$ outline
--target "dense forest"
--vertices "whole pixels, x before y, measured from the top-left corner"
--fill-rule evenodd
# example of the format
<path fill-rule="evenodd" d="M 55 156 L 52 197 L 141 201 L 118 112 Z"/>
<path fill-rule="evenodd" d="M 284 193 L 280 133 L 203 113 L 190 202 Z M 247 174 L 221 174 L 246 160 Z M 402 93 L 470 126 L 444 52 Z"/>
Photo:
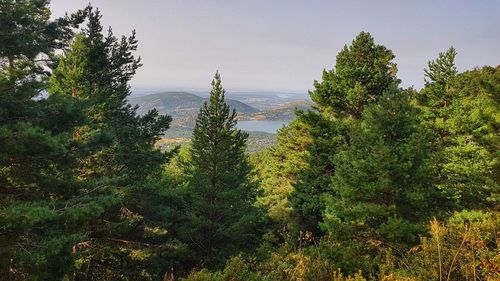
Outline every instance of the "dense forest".
<path fill-rule="evenodd" d="M 236 128 L 238 114 L 227 105 L 220 73 L 215 74 L 209 99 L 200 108 L 190 144 L 163 152 L 154 145 L 169 128 L 172 118 L 153 109 L 141 115 L 126 100 L 131 93 L 129 83 L 142 63 L 134 54 L 139 44 L 134 34 L 118 37 L 102 27 L 100 10 L 90 6 L 61 18 L 51 20 L 48 0 L 15 1 L 0 0 L 0 280 L 208 280 L 498 280 L 500 272 L 500 218 L 499 213 L 500 153 L 500 66 L 483 66 L 460 73 L 454 63 L 457 53 L 452 46 L 428 62 L 424 88 L 401 88 L 393 52 L 364 31 L 337 53 L 335 68 L 323 71 L 322 79 L 311 84 L 312 110 L 298 110 L 294 121 L 279 131 L 276 145 L 254 154 L 246 151 L 248 134 Z"/>

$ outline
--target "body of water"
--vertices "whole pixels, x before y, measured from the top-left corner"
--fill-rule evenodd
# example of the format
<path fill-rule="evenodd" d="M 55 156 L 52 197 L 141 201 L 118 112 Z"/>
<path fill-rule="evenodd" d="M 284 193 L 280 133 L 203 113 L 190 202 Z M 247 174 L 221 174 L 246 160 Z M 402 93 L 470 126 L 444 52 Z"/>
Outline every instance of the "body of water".
<path fill-rule="evenodd" d="M 237 125 L 239 129 L 246 131 L 254 131 L 270 133 L 274 134 L 278 131 L 277 130 L 288 124 L 290 122 L 278 121 L 268 121 L 265 120 L 261 121 L 238 121 Z"/>

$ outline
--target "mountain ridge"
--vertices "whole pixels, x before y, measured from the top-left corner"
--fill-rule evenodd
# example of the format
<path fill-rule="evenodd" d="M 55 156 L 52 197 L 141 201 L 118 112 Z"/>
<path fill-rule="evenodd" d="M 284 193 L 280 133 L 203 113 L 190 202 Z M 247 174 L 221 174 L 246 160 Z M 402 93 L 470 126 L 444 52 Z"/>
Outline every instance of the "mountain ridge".
<path fill-rule="evenodd" d="M 167 114 L 173 117 L 183 117 L 191 115 L 196 115 L 198 113 L 199 109 L 207 99 L 191 93 L 182 91 L 177 91 L 173 92 L 163 92 L 135 97 L 129 98 L 129 103 L 140 106 L 137 111 L 140 115 L 147 113 L 150 109 L 155 108 L 162 114 Z M 236 109 L 236 111 L 245 114 L 252 114 L 260 111 L 258 109 L 239 101 L 231 99 L 225 99 L 231 109 Z"/>

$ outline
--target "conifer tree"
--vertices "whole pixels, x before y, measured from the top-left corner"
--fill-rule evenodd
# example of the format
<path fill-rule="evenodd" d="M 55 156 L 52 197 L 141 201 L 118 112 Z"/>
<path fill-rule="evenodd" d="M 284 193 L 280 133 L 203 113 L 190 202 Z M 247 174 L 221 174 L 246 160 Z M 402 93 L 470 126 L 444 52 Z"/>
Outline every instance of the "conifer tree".
<path fill-rule="evenodd" d="M 99 212 L 85 210 L 91 214 L 81 225 L 86 228 L 88 241 L 76 243 L 74 252 L 75 262 L 74 275 L 81 279 L 106 280 L 128 276 L 137 276 L 146 265 L 140 260 L 135 260 L 129 255 L 132 251 L 153 257 L 159 252 L 151 253 L 147 246 L 153 236 L 156 242 L 166 243 L 164 235 L 148 234 L 148 229 L 156 228 L 160 234 L 164 229 L 164 223 L 151 220 L 152 216 L 149 210 L 157 206 L 149 206 L 130 198 L 139 198 L 146 189 L 144 181 L 154 178 L 161 170 L 161 165 L 167 161 L 170 154 L 162 152 L 154 147 L 155 142 L 169 126 L 171 118 L 153 110 L 142 116 L 136 115 L 136 108 L 128 104 L 126 99 L 130 93 L 129 82 L 140 65 L 140 58 L 135 58 L 133 54 L 137 47 L 134 31 L 130 37 L 116 38 L 110 28 L 105 36 L 100 20 L 101 16 L 99 10 L 87 7 L 86 27 L 72 41 L 70 48 L 66 49 L 51 77 L 49 92 L 50 96 L 63 96 L 72 100 L 79 105 L 84 115 L 84 121 L 73 129 L 71 136 L 71 151 L 77 161 L 72 167 L 73 174 L 84 187 L 94 190 L 88 200 L 95 205 L 99 200 L 99 196 L 108 195 L 107 205 L 100 206 Z M 125 242 L 135 245 L 135 249 L 119 250 Z M 152 268 L 148 272 L 158 274 L 167 268 Z M 73 196 L 87 191 L 84 189 L 76 189 Z M 128 263 L 132 268 L 126 269 L 121 266 Z M 155 190 L 149 187 L 150 193 Z"/>
<path fill-rule="evenodd" d="M 155 141 L 168 126 L 170 118 L 153 111 L 141 117 L 135 115 L 135 108 L 126 104 L 126 97 L 130 93 L 128 83 L 140 63 L 131 55 L 137 45 L 134 37 L 117 40 L 110 32 L 106 38 L 100 32 L 100 15 L 90 7 L 71 16 L 53 21 L 49 20 L 48 1 L 5 1 L 0 2 L 1 22 L 1 36 L 16 34 L 23 40 L 0 40 L 0 186 L 0 275 L 10 280 L 61 280 L 71 278 L 90 280 L 108 280 L 128 275 L 122 265 L 136 263 L 128 274 L 136 278 L 144 266 L 129 256 L 131 251 L 140 252 L 142 247 L 120 251 L 119 247 L 125 243 L 142 245 L 148 227 L 139 213 L 130 210 L 136 207 L 122 198 L 131 196 L 131 190 L 123 187 L 149 177 L 160 168 L 167 156 L 152 147 Z M 66 50 L 48 83 L 50 71 L 59 58 L 53 53 L 61 47 Z M 87 18 L 87 29 L 72 39 L 73 29 Z M 39 94 L 48 90 L 50 95 L 46 98 Z M 71 40 L 71 47 L 66 49 Z"/>
<path fill-rule="evenodd" d="M 331 192 L 328 187 L 335 172 L 333 158 L 349 141 L 348 133 L 350 125 L 357 123 L 361 117 L 366 106 L 377 102 L 387 89 L 397 86 L 400 82 L 396 75 L 397 70 L 392 51 L 381 45 L 376 44 L 373 37 L 368 32 L 361 32 L 352 42 L 350 46 L 345 46 L 337 55 L 335 68 L 328 71 L 324 70 L 321 82 L 314 81 L 314 90 L 309 93 L 314 103 L 315 111 L 309 111 L 297 117 L 309 126 L 312 143 L 308 146 L 309 154 L 308 160 L 309 168 L 305 169 L 295 187 L 295 191 L 291 198 L 296 216 L 303 229 L 317 235 L 322 234 L 319 226 L 324 208 L 323 194 Z"/>
<path fill-rule="evenodd" d="M 37 0 L 31 1 L 21 1 L 1 0 L 0 5 L 0 275 L 3 280 L 54 280 L 63 275 L 70 265 L 69 257 L 71 246 L 81 238 L 80 225 L 82 215 L 79 211 L 88 206 L 85 197 L 78 200 L 69 200 L 69 195 L 76 187 L 76 182 L 67 168 L 74 160 L 69 154 L 70 132 L 81 119 L 80 111 L 71 100 L 57 96 L 45 99 L 41 94 L 45 91 L 50 68 L 54 61 L 54 54 L 56 50 L 66 45 L 73 34 L 73 29 L 82 22 L 86 11 L 80 11 L 70 16 L 51 20 L 48 1 Z M 98 213 L 98 202 L 90 206 Z"/>
<path fill-rule="evenodd" d="M 386 89 L 393 85 L 401 83 L 396 76 L 397 70 L 396 64 L 392 61 L 395 57 L 391 50 L 387 49 L 385 46 L 376 44 L 373 37 L 368 32 L 361 32 L 352 42 L 348 47 L 347 45 L 337 54 L 335 68 L 330 70 L 323 70 L 322 82 L 314 81 L 315 90 L 311 91 L 310 95 L 320 112 L 338 117 L 350 117 L 356 119 L 360 119 L 365 106 L 371 103 L 376 102 Z"/>
<path fill-rule="evenodd" d="M 293 209 L 289 199 L 294 190 L 294 186 L 297 182 L 302 170 L 307 169 L 307 164 L 306 159 L 309 152 L 305 149 L 311 143 L 311 139 L 309 135 L 309 127 L 298 119 L 296 119 L 289 124 L 278 131 L 277 136 L 277 144 L 260 152 L 251 154 L 250 158 L 256 172 L 256 177 L 260 180 L 259 190 L 262 191 L 257 200 L 259 204 L 264 207 L 267 211 L 268 216 L 274 224 L 270 239 L 274 239 L 273 243 L 283 238 L 290 238 L 295 240 L 299 231 L 295 222 Z"/>
<path fill-rule="evenodd" d="M 425 71 L 426 79 L 425 87 L 419 92 L 417 99 L 423 113 L 423 118 L 427 127 L 433 132 L 435 149 L 432 161 L 436 179 L 436 184 L 449 201 L 442 206 L 455 209 L 485 207 L 499 200 L 499 179 L 495 177 L 499 170 L 498 149 L 495 144 L 498 140 L 495 132 L 499 125 L 497 116 L 499 107 L 497 98 L 499 78 L 499 67 L 493 68 L 487 67 L 458 74 L 455 64 L 456 50 L 452 47 L 445 52 L 439 54 L 438 58 L 429 62 L 428 67 Z"/>
<path fill-rule="evenodd" d="M 188 211 L 189 223 L 184 227 L 188 241 L 198 257 L 200 263 L 210 267 L 221 263 L 226 258 L 233 254 L 250 249 L 258 240 L 258 222 L 257 209 L 253 206 L 256 194 L 256 185 L 250 179 L 249 175 L 251 171 L 245 151 L 248 134 L 237 128 L 236 111 L 230 111 L 229 107 L 225 101 L 225 92 L 222 87 L 220 75 L 216 73 L 212 83 L 212 88 L 209 101 L 204 103 L 200 110 L 193 133 L 191 151 L 191 161 L 189 168 L 192 174 L 189 183 L 191 207 Z"/>
<path fill-rule="evenodd" d="M 377 104 L 369 105 L 363 114 L 361 122 L 351 127 L 349 135 L 351 142 L 335 156 L 334 163 L 336 170 L 331 186 L 333 192 L 327 199 L 323 225 L 331 236 L 345 247 L 351 249 L 358 249 L 358 254 L 370 254 L 373 258 L 377 253 L 377 246 L 384 248 L 388 246 L 393 249 L 402 250 L 419 242 L 419 234 L 425 233 L 425 226 L 431 216 L 437 214 L 437 204 L 440 195 L 433 185 L 428 163 L 431 150 L 429 133 L 420 125 L 419 112 L 411 103 L 408 92 L 394 89 L 385 94 Z"/>
<path fill-rule="evenodd" d="M 165 155 L 151 148 L 159 137 L 169 126 L 171 120 L 170 116 L 160 116 L 156 110 L 152 110 L 143 116 L 137 116 L 135 108 L 128 104 L 126 99 L 130 92 L 128 83 L 140 66 L 140 58 L 134 58 L 133 53 L 137 48 L 137 42 L 134 31 L 130 37 L 115 38 L 110 28 L 106 36 L 103 34 L 100 20 L 101 16 L 100 11 L 88 7 L 87 28 L 75 37 L 71 46 L 62 57 L 50 80 L 50 93 L 55 94 L 70 96 L 83 107 L 87 119 L 85 124 L 74 130 L 73 136 L 79 157 L 78 176 L 83 177 L 115 177 L 119 175 L 129 179 L 138 179 L 143 178 L 152 172 L 157 171 L 161 164 L 166 160 Z"/>
<path fill-rule="evenodd" d="M 59 174 L 56 170 L 61 167 L 55 163 L 68 160 L 65 156 L 67 152 L 65 146 L 67 139 L 64 133 L 73 123 L 67 119 L 76 119 L 78 114 L 73 104 L 67 99 L 55 97 L 48 100 L 39 98 L 46 87 L 48 72 L 54 61 L 54 53 L 56 49 L 65 45 L 73 33 L 73 28 L 83 21 L 84 11 L 80 11 L 70 16 L 49 21 L 50 13 L 47 0 L 25 1 L 1 0 L 0 5 L 0 146 L 0 183 L 10 187 L 37 184 L 44 180 L 53 180 L 55 174 Z M 61 122 L 54 122 L 57 117 Z M 58 167 L 50 171 L 50 167 Z M 8 178 L 10 182 L 2 181 Z"/>

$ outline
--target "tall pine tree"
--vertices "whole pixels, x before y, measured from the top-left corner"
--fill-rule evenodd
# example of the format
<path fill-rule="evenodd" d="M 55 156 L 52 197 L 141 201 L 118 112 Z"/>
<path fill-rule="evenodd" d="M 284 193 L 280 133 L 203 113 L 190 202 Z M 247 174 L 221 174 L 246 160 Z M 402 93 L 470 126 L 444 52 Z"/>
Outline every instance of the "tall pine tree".
<path fill-rule="evenodd" d="M 154 256 L 147 248 L 146 236 L 152 237 L 151 228 L 137 212 L 137 202 L 124 201 L 124 197 L 132 197 L 130 186 L 158 171 L 167 156 L 154 148 L 154 142 L 169 125 L 170 118 L 153 111 L 142 117 L 135 115 L 135 108 L 126 104 L 126 97 L 130 92 L 128 83 L 140 63 L 132 55 L 137 43 L 134 36 L 117 40 L 110 31 L 106 37 L 101 32 L 100 15 L 90 7 L 66 18 L 51 21 L 48 1 L 14 1 L 2 0 L 0 4 L 0 35 L 9 40 L 0 40 L 0 258 L 0 276 L 10 280 L 59 280 L 73 278 L 80 280 L 107 280 L 129 276 L 137 277 L 146 265 L 130 253 Z M 88 24 L 86 29 L 72 39 L 74 27 L 86 19 Z M 62 47 L 65 52 L 58 63 L 55 54 Z M 165 268 L 157 268 L 149 271 L 161 274 Z M 49 91 L 48 98 L 39 94 Z M 123 264 L 134 265 L 125 270 Z M 66 48 L 72 38 L 70 49 Z M 135 247 L 121 247 L 128 244 Z"/>
<path fill-rule="evenodd" d="M 79 211 L 88 206 L 85 198 L 70 198 L 69 194 L 77 187 L 76 181 L 67 168 L 74 160 L 70 154 L 70 133 L 74 125 L 81 121 L 79 110 L 71 100 L 63 97 L 44 98 L 42 94 L 46 89 L 49 72 L 54 62 L 55 52 L 67 44 L 73 33 L 73 29 L 83 21 L 85 11 L 80 11 L 68 17 L 51 20 L 47 0 L 21 1 L 3 0 L 0 3 L 0 275 L 3 280 L 58 280 L 71 265 L 70 254 L 71 246 L 83 236 L 80 226 L 82 215 Z M 100 203 L 95 203 L 90 207 L 95 209 Z"/>
<path fill-rule="evenodd" d="M 219 265 L 226 258 L 241 251 L 249 250 L 258 240 L 258 224 L 259 220 L 257 209 L 253 206 L 256 195 L 256 184 L 249 179 L 251 170 L 245 152 L 248 134 L 237 129 L 236 110 L 230 111 L 229 107 L 225 101 L 225 92 L 222 87 L 220 75 L 216 73 L 213 81 L 209 101 L 204 103 L 200 110 L 193 133 L 191 151 L 191 161 L 188 168 L 191 174 L 189 185 L 191 205 L 187 211 L 188 223 L 184 226 L 186 239 L 196 254 L 200 263 L 209 267 Z"/>
<path fill-rule="evenodd" d="M 110 28 L 105 36 L 100 21 L 101 16 L 100 11 L 88 8 L 87 26 L 82 33 L 77 35 L 73 41 L 71 46 L 62 57 L 50 80 L 50 94 L 70 96 L 83 107 L 87 119 L 85 123 L 74 130 L 73 138 L 80 163 L 77 168 L 78 176 L 85 178 L 114 177 L 121 176 L 129 180 L 142 179 L 152 172 L 157 171 L 161 164 L 166 160 L 165 155 L 158 150 L 153 150 L 152 147 L 161 134 L 168 128 L 171 120 L 169 116 L 161 115 L 154 109 L 143 116 L 137 116 L 136 108 L 126 103 L 130 91 L 128 83 L 140 66 L 140 58 L 134 58 L 133 53 L 137 48 L 137 42 L 134 31 L 128 38 L 124 36 L 120 39 L 114 36 Z"/>
<path fill-rule="evenodd" d="M 360 123 L 352 126 L 349 131 L 350 143 L 333 158 L 336 171 L 331 183 L 332 194 L 326 198 L 326 207 L 323 226 L 334 240 L 347 249 L 356 249 L 355 256 L 344 256 L 345 267 L 353 269 L 348 261 L 356 262 L 356 255 L 369 258 L 365 264 L 370 264 L 370 260 L 378 255 L 378 250 L 388 248 L 402 250 L 419 242 L 419 234 L 425 233 L 425 226 L 431 217 L 435 215 L 439 194 L 432 184 L 432 178 L 428 164 L 431 150 L 429 133 L 420 124 L 419 111 L 412 105 L 407 91 L 394 89 L 387 92 L 377 104 L 369 105 L 364 112 Z"/>
<path fill-rule="evenodd" d="M 304 230 L 310 231 L 315 235 L 322 234 L 318 224 L 322 219 L 322 213 L 325 207 L 323 195 L 332 191 L 328 188 L 335 173 L 333 158 L 349 141 L 348 132 L 350 125 L 359 122 L 366 106 L 377 102 L 386 90 L 399 84 L 400 82 L 396 75 L 397 70 L 392 51 L 381 45 L 376 44 L 373 37 L 368 32 L 361 32 L 352 42 L 350 46 L 345 46 L 337 55 L 335 68 L 328 71 L 324 70 L 321 82 L 314 81 L 314 90 L 309 93 L 314 103 L 315 111 L 309 111 L 297 117 L 309 126 L 312 143 L 308 146 L 309 154 L 308 158 L 309 168 L 305 169 L 295 187 L 291 199 L 298 222 Z"/>
<path fill-rule="evenodd" d="M 500 188 L 498 176 L 500 164 L 498 153 L 498 130 L 499 124 L 498 113 L 499 109 L 498 98 L 499 68 L 486 67 L 458 74 L 455 64 L 456 50 L 452 47 L 445 52 L 439 54 L 437 59 L 430 61 L 425 71 L 426 79 L 425 87 L 420 91 L 417 97 L 418 103 L 422 109 L 424 122 L 434 135 L 433 141 L 435 149 L 432 161 L 436 179 L 436 184 L 448 200 L 446 206 L 453 209 L 474 208 L 490 206 L 499 200 Z"/>
<path fill-rule="evenodd" d="M 108 206 L 100 206 L 97 211 L 87 210 L 87 220 L 81 224 L 87 228 L 86 241 L 76 243 L 74 247 L 75 275 L 82 279 L 105 280 L 127 276 L 137 276 L 147 265 L 146 260 L 134 259 L 133 254 L 150 256 L 153 261 L 160 250 L 152 251 L 150 245 L 152 237 L 156 247 L 166 241 L 164 235 L 151 234 L 151 229 L 158 229 L 158 234 L 165 230 L 163 222 L 151 221 L 150 209 L 139 200 L 134 200 L 146 190 L 144 181 L 151 179 L 161 171 L 161 165 L 167 161 L 169 155 L 154 147 L 155 142 L 169 126 L 171 118 L 153 110 L 142 116 L 136 115 L 136 108 L 127 103 L 127 98 L 130 93 L 129 82 L 140 65 L 140 58 L 135 58 L 133 53 L 137 48 L 137 42 L 134 31 L 130 37 L 116 38 L 110 28 L 105 34 L 100 21 L 101 15 L 98 9 L 87 7 L 86 27 L 73 39 L 70 48 L 66 49 L 50 79 L 49 95 L 70 98 L 80 106 L 85 118 L 84 122 L 75 127 L 71 135 L 71 151 L 77 161 L 72 167 L 73 174 L 87 188 L 74 191 L 76 195 L 93 190 L 87 201 L 95 204 L 99 194 L 108 194 Z M 148 274 L 159 274 L 167 268 L 157 267 L 147 268 Z M 122 264 L 129 264 L 131 268 L 123 269 Z M 133 247 L 123 247 L 123 245 L 133 245 Z"/>

